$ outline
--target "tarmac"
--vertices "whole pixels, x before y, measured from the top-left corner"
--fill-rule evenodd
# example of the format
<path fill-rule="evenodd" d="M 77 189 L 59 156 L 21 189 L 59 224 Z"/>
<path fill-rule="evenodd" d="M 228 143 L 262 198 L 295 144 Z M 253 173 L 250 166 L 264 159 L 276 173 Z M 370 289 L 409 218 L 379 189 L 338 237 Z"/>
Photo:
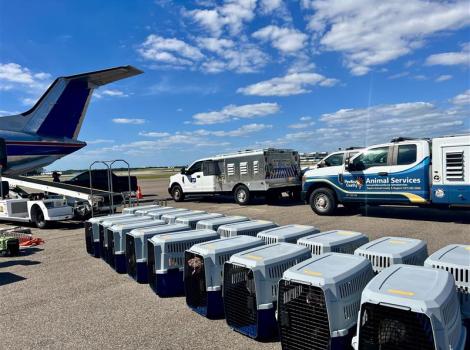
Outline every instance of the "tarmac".
<path fill-rule="evenodd" d="M 44 230 L 33 229 L 34 234 L 44 239 L 46 243 L 40 247 L 23 250 L 20 257 L 0 257 L 0 313 L 1 349 L 229 349 L 281 349 L 280 342 L 260 343 L 229 329 L 224 320 L 209 320 L 198 315 L 188 308 L 183 297 L 171 298 L 158 298 L 147 285 L 139 284 L 126 275 L 118 275 L 103 260 L 90 257 L 85 250 L 83 223 L 65 222 Z M 409 207 L 367 207 L 356 213 L 340 208 L 336 216 L 320 217 L 313 213 L 308 205 L 284 199 L 270 206 L 260 199 L 250 206 L 240 206 L 234 203 L 231 198 L 217 197 L 175 203 L 169 200 L 168 205 L 274 221 L 280 225 L 296 223 L 317 226 L 320 230 L 343 229 L 364 232 L 371 240 L 385 236 L 402 236 L 427 240 L 429 254 L 448 244 L 455 243 L 470 244 L 470 212 L 461 210 L 443 210 Z M 144 202 L 168 198 L 167 180 L 143 180 L 139 183 L 145 196 Z"/>

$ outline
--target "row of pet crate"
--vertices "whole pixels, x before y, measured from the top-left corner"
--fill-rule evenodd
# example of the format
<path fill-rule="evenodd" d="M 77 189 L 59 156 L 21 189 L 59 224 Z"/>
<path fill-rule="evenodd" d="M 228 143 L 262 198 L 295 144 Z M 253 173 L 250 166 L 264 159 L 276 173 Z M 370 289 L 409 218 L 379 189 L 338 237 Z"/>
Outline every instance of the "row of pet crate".
<path fill-rule="evenodd" d="M 321 232 L 312 226 L 292 225 L 279 227 L 272 222 L 233 216 L 152 205 L 125 209 L 122 214 L 90 219 L 85 225 L 86 246 L 89 253 L 104 259 L 120 273 L 126 272 L 140 283 L 148 283 L 159 296 L 166 297 L 185 294 L 187 304 L 196 312 L 210 318 L 225 317 L 230 327 L 253 338 L 268 339 L 279 335 L 283 349 L 308 349 L 349 348 L 353 334 L 359 334 L 353 343 L 361 349 L 465 349 L 466 332 L 462 325 L 462 319 L 470 319 L 470 246 L 450 245 L 427 257 L 427 244 L 421 240 L 398 237 L 386 237 L 370 242 L 362 233 L 340 230 Z"/>

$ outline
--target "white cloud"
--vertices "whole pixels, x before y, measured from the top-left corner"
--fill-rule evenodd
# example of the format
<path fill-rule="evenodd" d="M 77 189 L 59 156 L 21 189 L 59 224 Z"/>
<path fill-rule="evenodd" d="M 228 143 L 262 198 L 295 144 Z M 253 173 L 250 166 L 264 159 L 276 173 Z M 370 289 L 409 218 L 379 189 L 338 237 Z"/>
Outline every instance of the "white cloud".
<path fill-rule="evenodd" d="M 301 117 L 300 120 L 301 121 L 311 121 L 313 118 L 309 116 L 303 116 L 305 117 Z"/>
<path fill-rule="evenodd" d="M 119 124 L 131 124 L 138 125 L 143 124 L 147 121 L 145 119 L 137 118 L 116 118 L 112 119 L 113 122 Z"/>
<path fill-rule="evenodd" d="M 459 106 L 470 105 L 470 89 L 467 90 L 451 99 L 451 102 L 455 105 Z"/>
<path fill-rule="evenodd" d="M 36 95 L 46 89 L 50 82 L 51 75 L 43 72 L 34 73 L 28 68 L 15 63 L 6 63 L 4 64 L 0 63 L 0 91 L 15 90 L 20 90 L 28 94 Z M 36 99 L 30 97 L 22 99 L 22 103 L 26 105 L 30 105 L 35 102 Z"/>
<path fill-rule="evenodd" d="M 96 98 L 102 98 L 103 96 L 112 97 L 128 97 L 129 95 L 120 90 L 116 89 L 106 89 L 102 91 L 96 90 L 93 93 Z"/>
<path fill-rule="evenodd" d="M 259 132 L 267 129 L 271 129 L 273 125 L 260 124 L 252 123 L 254 124 L 250 124 L 244 125 L 239 128 L 234 130 L 224 131 L 212 131 L 208 134 L 220 137 L 241 137 L 246 136 L 250 134 Z"/>
<path fill-rule="evenodd" d="M 277 10 L 282 9 L 284 9 L 284 4 L 282 0 L 260 0 L 260 8 L 262 13 L 267 15 L 272 13 Z"/>
<path fill-rule="evenodd" d="M 33 106 L 38 100 L 38 98 L 37 98 L 26 97 L 21 99 L 22 104 L 26 106 Z"/>
<path fill-rule="evenodd" d="M 220 36 L 226 27 L 229 34 L 233 36 L 237 35 L 242 31 L 244 23 L 247 23 L 254 19 L 255 16 L 256 0 L 228 0 L 222 5 L 214 7 L 210 9 L 199 9 L 185 12 L 185 14 L 190 17 L 204 28 L 216 36 Z"/>
<path fill-rule="evenodd" d="M 449 52 L 430 55 L 426 60 L 426 65 L 443 65 L 447 66 L 454 65 L 463 65 L 470 66 L 470 42 L 461 45 L 462 49 L 460 52 Z"/>
<path fill-rule="evenodd" d="M 452 75 L 441 75 L 434 80 L 437 82 L 441 82 L 449 80 L 453 78 Z"/>
<path fill-rule="evenodd" d="M 337 0 L 304 0 L 303 4 L 306 9 L 312 11 L 310 18 L 309 27 L 320 49 L 328 51 L 338 51 L 344 54 L 346 65 L 354 75 L 362 75 L 367 73 L 372 67 L 383 64 L 410 53 L 425 44 L 425 39 L 436 33 L 458 29 L 470 24 L 467 0 L 448 1 L 444 2 L 417 0 L 376 1 L 372 0 L 349 1 Z"/>
<path fill-rule="evenodd" d="M 183 41 L 176 38 L 164 38 L 154 34 L 150 34 L 145 41 L 138 49 L 138 51 L 142 57 L 149 60 L 164 65 L 162 66 L 183 67 L 190 66 L 195 62 L 202 60 L 204 57 L 200 50 L 196 47 L 190 45 Z"/>
<path fill-rule="evenodd" d="M 277 103 L 257 103 L 259 104 L 235 105 L 229 105 L 218 111 L 199 113 L 193 115 L 193 124 L 203 125 L 214 124 L 227 122 L 234 119 L 247 119 L 271 115 L 278 112 L 281 109 Z"/>
<path fill-rule="evenodd" d="M 310 92 L 309 87 L 316 85 L 325 86 L 332 86 L 339 82 L 335 79 L 327 78 L 319 74 L 306 72 L 302 73 L 290 73 L 282 77 L 278 77 L 263 81 L 238 89 L 237 92 L 245 95 L 268 96 L 287 96 L 301 94 Z"/>
<path fill-rule="evenodd" d="M 297 30 L 292 28 L 280 27 L 273 25 L 269 25 L 253 33 L 252 36 L 257 39 L 264 41 L 269 41 L 273 47 L 279 50 L 284 53 L 295 53 L 301 50 L 305 47 L 306 42 L 308 38 L 307 35 Z"/>
<path fill-rule="evenodd" d="M 159 138 L 169 136 L 170 134 L 166 132 L 139 132 L 139 136 L 152 137 Z"/>
<path fill-rule="evenodd" d="M 98 139 L 94 140 L 89 140 L 85 142 L 90 145 L 93 144 L 105 144 L 114 143 L 115 141 L 116 140 L 108 139 Z"/>

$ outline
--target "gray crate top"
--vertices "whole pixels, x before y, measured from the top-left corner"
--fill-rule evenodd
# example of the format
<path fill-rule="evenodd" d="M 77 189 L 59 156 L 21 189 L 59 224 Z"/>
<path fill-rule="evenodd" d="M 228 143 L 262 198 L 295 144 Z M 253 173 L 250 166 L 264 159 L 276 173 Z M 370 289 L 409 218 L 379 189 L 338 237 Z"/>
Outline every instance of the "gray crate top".
<path fill-rule="evenodd" d="M 176 222 L 179 223 L 189 224 L 191 222 L 197 222 L 202 220 L 206 220 L 210 219 L 219 218 L 223 217 L 225 215 L 218 213 L 204 213 L 202 214 L 198 214 L 189 216 L 185 216 L 177 218 Z"/>
<path fill-rule="evenodd" d="M 415 310 L 420 306 L 416 304 L 420 302 L 435 307 L 436 303 L 441 303 L 448 298 L 448 293 L 455 293 L 455 287 L 454 280 L 448 272 L 438 269 L 432 269 L 427 267 L 401 264 L 397 264 L 385 269 L 371 280 L 364 290 L 363 295 L 367 295 L 367 299 L 385 303 L 407 306 Z"/>
<path fill-rule="evenodd" d="M 112 226 L 116 224 L 120 224 L 129 223 L 147 220 L 152 219 L 150 216 L 137 216 L 133 215 L 130 217 L 111 219 L 101 222 L 101 223 L 104 227 L 108 227 Z"/>
<path fill-rule="evenodd" d="M 273 237 L 281 237 L 287 239 L 291 237 L 295 237 L 304 234 L 304 235 L 319 232 L 319 231 L 316 227 L 312 226 L 304 225 L 293 224 L 277 227 L 259 232 L 258 235 L 268 236 Z"/>
<path fill-rule="evenodd" d="M 178 231 L 187 230 L 190 228 L 186 225 L 182 224 L 167 224 L 163 225 L 159 225 L 159 226 L 143 228 L 135 229 L 127 234 L 136 237 L 148 235 L 156 235 L 168 233 Z"/>
<path fill-rule="evenodd" d="M 306 254 L 310 255 L 308 248 L 296 244 L 286 243 L 277 243 L 275 244 L 271 244 L 249 249 L 235 254 L 230 257 L 230 262 L 246 266 L 246 267 L 251 268 L 258 266 L 265 266 L 278 263 L 288 259 L 306 255 Z"/>
<path fill-rule="evenodd" d="M 159 205 L 154 204 L 152 205 L 145 205 L 130 207 L 124 208 L 122 212 L 125 213 L 131 213 L 135 212 L 139 210 L 147 210 L 161 208 L 161 206 Z"/>
<path fill-rule="evenodd" d="M 223 217 L 211 219 L 202 220 L 201 223 L 207 224 L 218 225 L 230 224 L 233 223 L 246 221 L 250 220 L 246 217 L 242 216 L 225 216 L 227 217 Z"/>
<path fill-rule="evenodd" d="M 426 246 L 426 242 L 418 239 L 409 238 L 401 237 L 384 237 L 372 241 L 363 245 L 356 250 L 355 255 L 359 252 L 367 254 L 377 254 L 391 256 L 400 256 L 409 254 L 419 250 Z"/>
<path fill-rule="evenodd" d="M 125 223 L 121 224 L 119 223 L 110 227 L 111 231 L 117 231 L 130 230 L 140 228 L 156 226 L 160 225 L 164 225 L 165 223 L 163 220 L 147 219 L 146 220 L 129 223 Z"/>
<path fill-rule="evenodd" d="M 372 267 L 370 261 L 363 257 L 340 253 L 327 253 L 321 255 L 315 256 L 300 263 L 290 268 L 284 272 L 282 279 L 299 281 L 316 286 L 323 286 L 327 284 L 333 284 L 349 278 L 353 274 L 368 269 L 372 272 Z"/>
<path fill-rule="evenodd" d="M 160 214 L 165 213 L 163 214 L 177 213 L 184 212 L 188 212 L 191 210 L 184 208 L 174 208 L 171 207 L 167 208 L 157 209 L 149 212 L 148 215 L 156 214 Z"/>
<path fill-rule="evenodd" d="M 163 234 L 161 235 L 153 236 L 150 240 L 153 244 L 171 243 L 182 242 L 204 238 L 209 238 L 213 237 L 214 240 L 219 238 L 219 235 L 215 231 L 207 229 L 202 229 L 200 230 L 191 230 L 181 231 L 167 235 Z"/>
<path fill-rule="evenodd" d="M 175 212 L 167 213 L 163 215 L 162 214 L 162 218 L 176 218 L 190 216 L 197 215 L 206 214 L 207 212 L 200 210 L 188 210 L 184 209 L 186 210 Z"/>
<path fill-rule="evenodd" d="M 470 245 L 454 244 L 443 247 L 435 252 L 428 257 L 425 263 L 425 265 L 429 266 L 433 264 L 442 264 L 458 266 L 463 267 L 470 269 Z"/>
<path fill-rule="evenodd" d="M 250 220 L 248 221 L 244 221 L 235 223 L 227 224 L 224 225 L 219 227 L 219 229 L 238 231 L 236 230 L 242 230 L 257 229 L 266 227 L 267 228 L 272 228 L 277 226 L 277 225 L 270 221 L 264 220 Z"/>
<path fill-rule="evenodd" d="M 153 215 L 161 213 L 165 213 L 173 211 L 182 208 L 166 207 L 161 207 L 163 208 L 152 209 L 148 211 L 147 210 L 143 210 L 142 212 L 144 212 L 148 215 Z M 140 211 L 136 212 L 138 213 L 142 211 Z"/>
<path fill-rule="evenodd" d="M 88 222 L 93 223 L 100 223 L 104 221 L 113 219 L 129 217 L 135 217 L 135 215 L 133 214 L 113 214 L 111 215 L 95 217 L 89 219 Z"/>
<path fill-rule="evenodd" d="M 190 251 L 203 255 L 214 253 L 223 253 L 241 249 L 245 247 L 248 249 L 256 245 L 261 245 L 265 242 L 261 239 L 256 237 L 251 236 L 247 236 L 239 235 L 241 236 L 236 236 L 219 239 L 208 242 L 200 243 L 195 245 L 191 247 Z"/>
<path fill-rule="evenodd" d="M 299 239 L 298 242 L 306 245 L 313 244 L 321 244 L 325 246 L 346 244 L 347 243 L 358 239 L 366 236 L 362 233 L 353 231 L 341 230 L 332 230 L 318 233 Z"/>

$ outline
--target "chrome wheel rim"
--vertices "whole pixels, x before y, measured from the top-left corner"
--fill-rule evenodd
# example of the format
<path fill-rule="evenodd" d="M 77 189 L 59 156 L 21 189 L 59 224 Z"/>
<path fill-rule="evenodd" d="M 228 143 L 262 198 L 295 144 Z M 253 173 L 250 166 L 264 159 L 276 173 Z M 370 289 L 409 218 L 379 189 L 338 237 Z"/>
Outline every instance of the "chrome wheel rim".
<path fill-rule="evenodd" d="M 323 194 L 319 194 L 315 199 L 315 207 L 319 210 L 323 211 L 327 209 L 329 205 L 328 197 L 327 196 Z"/>

